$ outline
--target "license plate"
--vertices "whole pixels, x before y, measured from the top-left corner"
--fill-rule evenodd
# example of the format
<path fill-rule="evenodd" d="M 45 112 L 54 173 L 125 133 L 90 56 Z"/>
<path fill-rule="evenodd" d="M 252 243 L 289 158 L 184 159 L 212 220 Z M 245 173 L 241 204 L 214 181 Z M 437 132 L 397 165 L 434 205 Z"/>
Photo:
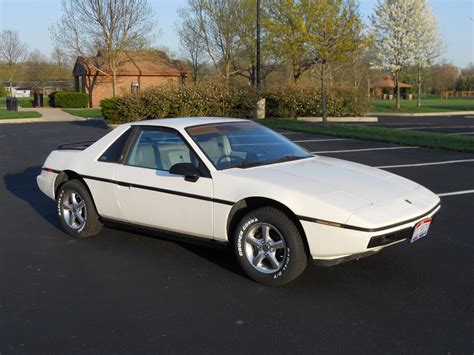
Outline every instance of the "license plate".
<path fill-rule="evenodd" d="M 429 228 L 432 221 L 432 219 L 431 218 L 427 218 L 416 224 L 411 240 L 411 244 L 412 243 L 426 236 L 428 233 Z"/>

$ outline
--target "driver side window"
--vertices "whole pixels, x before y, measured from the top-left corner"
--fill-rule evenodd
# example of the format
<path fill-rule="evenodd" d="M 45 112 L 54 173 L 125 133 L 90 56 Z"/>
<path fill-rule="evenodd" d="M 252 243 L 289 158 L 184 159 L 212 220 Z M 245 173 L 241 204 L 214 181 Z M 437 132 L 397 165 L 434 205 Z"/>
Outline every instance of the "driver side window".
<path fill-rule="evenodd" d="M 172 166 L 179 163 L 191 163 L 197 167 L 197 159 L 178 133 L 170 130 L 147 128 L 141 128 L 135 141 L 132 147 L 125 163 L 127 165 L 165 171 L 169 171 Z"/>

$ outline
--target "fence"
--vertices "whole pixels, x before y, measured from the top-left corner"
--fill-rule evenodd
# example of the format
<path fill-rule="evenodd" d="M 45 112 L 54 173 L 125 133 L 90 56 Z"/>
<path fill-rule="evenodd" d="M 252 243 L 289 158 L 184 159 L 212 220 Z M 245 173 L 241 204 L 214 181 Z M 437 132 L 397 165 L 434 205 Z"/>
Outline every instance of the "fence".
<path fill-rule="evenodd" d="M 443 91 L 441 92 L 441 96 L 442 100 L 444 98 L 446 99 L 450 97 L 460 97 L 473 98 L 474 96 L 474 91 Z"/>

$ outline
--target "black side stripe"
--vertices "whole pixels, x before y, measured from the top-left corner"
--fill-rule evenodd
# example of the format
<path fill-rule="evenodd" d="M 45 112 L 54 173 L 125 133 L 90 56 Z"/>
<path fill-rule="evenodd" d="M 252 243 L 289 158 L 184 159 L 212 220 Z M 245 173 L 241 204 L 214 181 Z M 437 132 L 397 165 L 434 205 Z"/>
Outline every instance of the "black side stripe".
<path fill-rule="evenodd" d="M 114 184 L 122 186 L 130 187 L 170 194 L 217 203 L 232 206 L 236 203 L 235 202 L 198 195 L 177 191 L 130 183 L 92 176 L 82 175 L 83 178 L 93 180 Z M 392 228 L 418 220 L 428 215 L 439 207 L 440 207 L 440 203 L 439 203 L 427 212 L 417 217 L 390 225 L 377 228 L 366 228 L 350 225 L 309 217 L 297 215 L 296 217 L 300 220 L 315 223 L 322 224 L 334 227 L 354 230 L 366 232 L 376 232 Z M 42 170 L 59 174 L 61 171 L 43 167 Z"/>
<path fill-rule="evenodd" d="M 351 225 L 343 224 L 309 217 L 301 216 L 296 216 L 300 220 L 321 224 L 342 228 L 366 232 L 375 232 L 393 228 L 402 225 L 418 220 L 428 215 L 434 211 L 440 206 L 440 202 L 438 204 L 428 211 L 417 217 L 390 225 L 385 226 L 377 228 L 365 228 Z"/>
<path fill-rule="evenodd" d="M 228 205 L 234 205 L 234 202 L 219 199 L 215 199 L 211 197 L 204 196 L 192 194 L 187 193 L 178 191 L 159 188 L 148 186 L 131 183 L 121 181 L 117 181 L 98 177 L 83 175 L 81 176 L 86 179 L 94 180 L 118 185 L 123 186 L 136 188 L 158 192 L 176 195 L 179 196 L 207 201 Z"/>

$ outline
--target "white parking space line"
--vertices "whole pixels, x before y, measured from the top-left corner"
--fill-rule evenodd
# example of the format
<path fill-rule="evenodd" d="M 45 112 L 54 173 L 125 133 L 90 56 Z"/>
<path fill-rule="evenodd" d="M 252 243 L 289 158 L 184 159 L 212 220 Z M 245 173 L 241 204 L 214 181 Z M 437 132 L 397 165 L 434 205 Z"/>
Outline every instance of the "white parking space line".
<path fill-rule="evenodd" d="M 440 197 L 450 196 L 459 195 L 470 194 L 474 194 L 474 190 L 465 190 L 463 191 L 458 191 L 454 192 L 444 193 L 436 194 Z"/>
<path fill-rule="evenodd" d="M 373 151 L 390 150 L 411 149 L 417 149 L 418 147 L 407 146 L 403 146 L 401 147 L 384 147 L 376 148 L 358 149 L 344 150 L 324 151 L 320 151 L 310 152 L 314 154 L 331 153 L 336 153 L 357 152 Z"/>
<path fill-rule="evenodd" d="M 395 128 L 398 130 L 409 130 L 428 129 L 445 129 L 464 128 L 474 128 L 474 126 L 472 125 L 470 126 L 433 126 L 415 127 L 409 127 Z"/>
<path fill-rule="evenodd" d="M 426 163 L 406 164 L 398 165 L 380 166 L 376 166 L 376 168 L 384 169 L 393 168 L 414 167 L 437 165 L 452 164 L 470 162 L 474 162 L 474 159 L 466 159 L 462 160 L 454 160 L 448 161 L 432 162 Z"/>
<path fill-rule="evenodd" d="M 351 140 L 353 139 L 343 138 L 339 138 L 341 139 L 335 138 L 337 139 L 316 139 L 300 140 L 296 140 L 292 142 L 298 143 L 302 143 L 319 142 L 338 141 L 346 141 Z"/>
<path fill-rule="evenodd" d="M 448 133 L 448 135 L 473 135 L 474 133 L 474 132 L 461 132 L 457 133 Z"/>
<path fill-rule="evenodd" d="M 291 132 L 277 132 L 280 134 L 285 135 L 300 134 L 305 134 L 307 133 L 297 132 L 293 132 L 289 131 Z"/>

